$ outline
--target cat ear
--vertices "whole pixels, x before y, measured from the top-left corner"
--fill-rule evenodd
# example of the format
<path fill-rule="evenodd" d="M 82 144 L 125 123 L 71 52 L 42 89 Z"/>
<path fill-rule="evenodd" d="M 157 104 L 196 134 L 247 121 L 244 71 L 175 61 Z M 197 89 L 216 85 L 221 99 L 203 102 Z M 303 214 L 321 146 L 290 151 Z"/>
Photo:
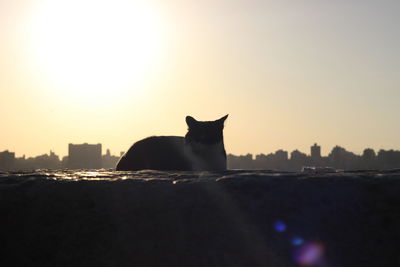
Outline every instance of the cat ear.
<path fill-rule="evenodd" d="M 219 122 L 223 124 L 224 122 L 227 118 L 229 114 L 228 114 L 223 117 L 217 120 Z"/>
<path fill-rule="evenodd" d="M 186 116 L 186 122 L 189 127 L 193 126 L 196 122 L 197 124 L 197 119 L 196 121 L 193 117 L 189 116 Z"/>

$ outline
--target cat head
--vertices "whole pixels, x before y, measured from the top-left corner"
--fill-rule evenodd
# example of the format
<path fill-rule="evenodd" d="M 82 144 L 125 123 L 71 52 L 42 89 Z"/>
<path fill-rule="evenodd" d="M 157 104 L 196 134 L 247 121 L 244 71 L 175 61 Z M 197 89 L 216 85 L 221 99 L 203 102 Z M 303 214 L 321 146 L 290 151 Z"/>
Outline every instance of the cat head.
<path fill-rule="evenodd" d="M 228 116 L 228 115 L 214 121 L 198 121 L 190 116 L 186 116 L 186 122 L 188 126 L 188 132 L 185 137 L 187 142 L 195 142 L 205 144 L 215 144 L 223 141 L 223 133 L 224 123 Z"/>

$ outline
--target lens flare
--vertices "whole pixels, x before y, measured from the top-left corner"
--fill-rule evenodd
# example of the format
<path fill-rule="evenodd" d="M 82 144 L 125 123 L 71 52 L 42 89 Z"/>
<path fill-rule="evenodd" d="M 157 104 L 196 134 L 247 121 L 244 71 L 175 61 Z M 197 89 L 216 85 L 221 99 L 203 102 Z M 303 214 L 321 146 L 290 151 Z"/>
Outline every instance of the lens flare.
<path fill-rule="evenodd" d="M 324 247 L 322 244 L 318 243 L 314 243 L 310 242 L 311 243 L 306 243 L 295 250 L 294 257 L 295 262 L 298 264 L 307 266 L 312 265 L 317 265 L 318 267 L 319 263 L 321 263 L 324 251 Z"/>
<path fill-rule="evenodd" d="M 274 223 L 274 227 L 277 232 L 285 232 L 287 227 L 286 228 L 286 224 L 282 221 L 277 221 Z"/>
<path fill-rule="evenodd" d="M 304 242 L 304 240 L 300 237 L 297 236 L 292 239 L 291 244 L 294 246 L 299 246 L 303 244 Z"/>

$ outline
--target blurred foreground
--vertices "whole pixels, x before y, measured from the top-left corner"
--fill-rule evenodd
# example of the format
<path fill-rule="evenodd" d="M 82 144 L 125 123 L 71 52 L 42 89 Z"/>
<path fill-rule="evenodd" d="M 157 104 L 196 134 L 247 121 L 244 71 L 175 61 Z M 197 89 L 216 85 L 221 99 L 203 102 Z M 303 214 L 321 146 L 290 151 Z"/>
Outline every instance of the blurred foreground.
<path fill-rule="evenodd" d="M 274 266 L 399 266 L 400 256 L 398 252 L 400 236 L 400 172 L 394 171 L 345 172 L 341 173 L 279 173 L 267 171 L 230 171 L 219 173 L 141 171 L 136 173 L 104 171 L 47 171 L 8 173 L 0 173 L 0 196 L 2 252 L 4 256 L 0 258 L 0 266 Z"/>

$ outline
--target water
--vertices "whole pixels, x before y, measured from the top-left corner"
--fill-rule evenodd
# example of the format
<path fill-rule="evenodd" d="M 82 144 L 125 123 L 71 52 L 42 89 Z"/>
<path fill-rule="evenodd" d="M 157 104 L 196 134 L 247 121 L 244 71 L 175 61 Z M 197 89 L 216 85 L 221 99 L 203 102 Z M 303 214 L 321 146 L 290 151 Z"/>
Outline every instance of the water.
<path fill-rule="evenodd" d="M 342 171 L 333 173 L 303 172 L 282 172 L 267 170 L 229 170 L 222 172 L 190 172 L 192 171 L 183 172 L 142 170 L 144 171 L 126 172 L 116 171 L 112 169 L 88 170 L 67 170 L 42 170 L 26 171 L 0 172 L 0 183 L 7 179 L 15 179 L 15 181 L 36 180 L 77 181 L 119 181 L 123 180 L 148 181 L 164 181 L 174 183 L 185 181 L 197 182 L 200 181 L 220 181 L 224 179 L 244 179 L 248 178 L 271 179 L 281 178 L 286 179 L 329 178 L 349 178 L 353 179 L 362 178 L 366 179 L 381 178 L 400 178 L 400 170 L 370 170 Z"/>

